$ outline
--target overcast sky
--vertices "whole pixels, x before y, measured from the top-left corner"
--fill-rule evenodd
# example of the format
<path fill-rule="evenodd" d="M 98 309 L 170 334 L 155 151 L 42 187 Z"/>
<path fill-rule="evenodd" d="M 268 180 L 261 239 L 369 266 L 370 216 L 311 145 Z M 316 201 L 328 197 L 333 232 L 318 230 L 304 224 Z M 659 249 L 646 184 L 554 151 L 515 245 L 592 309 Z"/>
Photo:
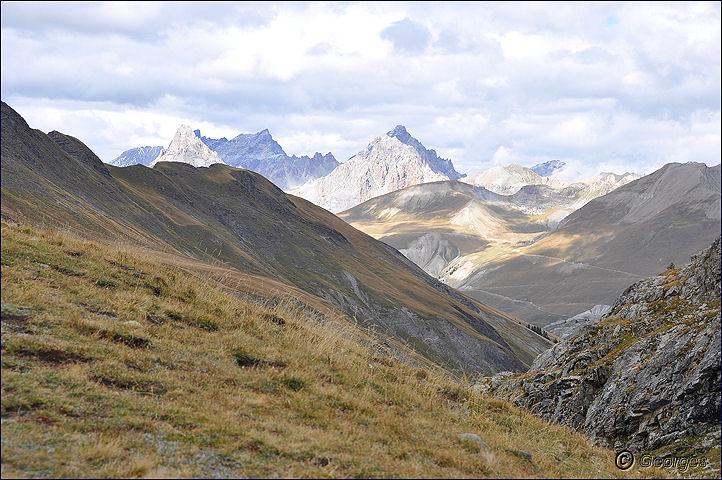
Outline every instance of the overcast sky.
<path fill-rule="evenodd" d="M 327 3 L 319 4 L 185 3 L 36 3 L 2 2 L 1 98 L 23 115 L 31 126 L 46 131 L 55 129 L 81 138 L 106 162 L 132 146 L 167 145 L 178 126 L 185 122 L 214 138 L 269 129 L 288 154 L 332 153 L 343 162 L 375 138 L 401 123 L 427 147 L 452 160 L 460 172 L 469 173 L 495 165 L 518 163 L 528 166 L 554 158 L 573 164 L 575 176 L 601 170 L 647 173 L 670 161 L 697 161 L 716 166 L 720 159 L 720 2 L 615 4 L 517 3 Z"/>

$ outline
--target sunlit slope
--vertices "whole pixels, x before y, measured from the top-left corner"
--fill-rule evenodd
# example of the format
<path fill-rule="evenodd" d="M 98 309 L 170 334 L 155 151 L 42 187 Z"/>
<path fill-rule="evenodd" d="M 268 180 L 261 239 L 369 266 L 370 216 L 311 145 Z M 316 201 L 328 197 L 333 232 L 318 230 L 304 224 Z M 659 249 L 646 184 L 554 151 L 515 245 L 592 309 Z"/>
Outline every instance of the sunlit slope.
<path fill-rule="evenodd" d="M 372 199 L 338 215 L 354 226 L 398 249 L 430 274 L 443 279 L 459 266 L 472 260 L 478 263 L 490 260 L 513 247 L 530 243 L 548 230 L 545 220 L 545 214 L 534 214 L 526 213 L 510 205 L 509 198 L 462 182 L 446 181 L 414 186 Z"/>
<path fill-rule="evenodd" d="M 634 181 L 590 202 L 564 219 L 557 230 L 528 247 L 521 248 L 479 269 L 476 275 L 452 284 L 483 301 L 488 301 L 504 310 L 542 324 L 579 313 L 597 304 L 610 304 L 618 294 L 635 281 L 664 270 L 672 263 L 679 265 L 685 263 L 687 258 L 711 243 L 720 232 L 720 165 L 711 168 L 701 163 L 676 164 L 672 163 L 651 174 Z"/>
<path fill-rule="evenodd" d="M 51 137 L 30 129 L 14 111 L 3 104 L 2 210 L 4 218 L 71 229 L 92 238 L 127 241 L 180 258 L 194 258 L 210 264 L 223 264 L 240 272 L 297 288 L 330 304 L 364 325 L 373 325 L 452 369 L 488 373 L 501 370 L 523 370 L 549 342 L 510 319 L 493 311 L 433 279 L 393 249 L 352 228 L 328 212 L 305 201 L 286 194 L 258 174 L 222 165 L 202 169 L 179 163 L 161 163 L 153 169 L 141 166 L 121 168 L 104 165 L 75 138 L 62 143 L 64 150 Z M 6 147 L 5 137 L 23 139 Z M 48 176 L 48 164 L 54 169 Z"/>

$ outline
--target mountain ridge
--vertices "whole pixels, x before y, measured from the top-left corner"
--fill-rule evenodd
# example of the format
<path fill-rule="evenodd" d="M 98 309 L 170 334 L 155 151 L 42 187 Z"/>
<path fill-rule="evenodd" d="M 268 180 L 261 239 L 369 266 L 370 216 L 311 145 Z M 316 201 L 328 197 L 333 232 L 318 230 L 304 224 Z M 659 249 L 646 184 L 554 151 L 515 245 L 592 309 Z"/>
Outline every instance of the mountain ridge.
<path fill-rule="evenodd" d="M 709 167 L 701 163 L 690 162 L 686 164 L 670 163 L 651 173 L 590 201 L 564 218 L 556 229 L 501 261 L 491 261 L 478 269 L 478 274 L 450 283 L 481 300 L 542 325 L 567 318 L 597 305 L 609 304 L 627 285 L 659 271 L 671 263 L 682 264 L 691 255 L 710 243 L 720 231 L 720 165 Z M 521 288 L 524 284 L 524 304 L 513 302 Z M 535 283 L 529 287 L 529 278 L 546 278 L 546 284 Z"/>
<path fill-rule="evenodd" d="M 201 146 L 191 138 L 190 128 L 186 124 L 180 128 L 186 147 L 174 146 L 175 154 L 166 153 L 164 157 L 160 158 L 166 149 L 162 147 L 138 147 L 127 150 L 109 164 L 121 167 L 139 164 L 153 167 L 157 161 L 178 161 L 192 164 L 196 166 L 207 166 L 213 163 L 225 163 L 234 167 L 248 169 L 261 174 L 285 190 L 298 186 L 312 179 L 325 175 L 339 165 L 332 153 L 322 154 L 317 152 L 312 156 L 289 156 L 272 136 L 267 128 L 252 135 L 241 133 L 229 140 L 224 137 L 216 139 L 204 136 L 199 129 L 192 130 L 193 134 L 210 152 Z M 180 140 L 178 131 L 171 142 L 175 146 Z M 181 154 L 183 148 L 187 149 Z"/>
<path fill-rule="evenodd" d="M 88 148 L 89 158 L 80 157 L 82 169 L 72 167 L 76 161 L 44 133 L 30 130 L 18 114 L 3 103 L 2 213 L 6 219 L 71 226 L 98 239 L 124 239 L 140 245 L 207 262 L 225 262 L 242 273 L 279 282 L 301 290 L 327 306 L 409 344 L 422 353 L 452 369 L 491 372 L 506 368 L 523 370 L 549 342 L 512 319 L 434 280 L 388 245 L 376 241 L 322 209 L 302 199 L 288 195 L 260 175 L 220 164 L 197 168 L 185 163 L 159 162 L 152 169 L 139 165 L 123 168 L 104 165 Z M 94 169 L 97 164 L 108 170 L 109 177 Z M 59 167 L 48 170 L 50 163 Z M 18 140 L 5 142 L 6 137 Z"/>
<path fill-rule="evenodd" d="M 710 168 L 702 164 L 670 164 L 656 172 L 618 187 L 605 195 L 598 194 L 631 179 L 635 175 L 603 173 L 591 178 L 589 185 L 579 182 L 557 190 L 547 185 L 525 185 L 512 195 L 505 196 L 462 182 L 439 182 L 413 186 L 375 198 L 338 214 L 352 225 L 397 248 L 439 279 L 490 305 L 541 326 L 570 318 L 595 306 L 607 304 L 627 285 L 673 262 L 679 263 L 719 230 L 720 203 L 719 166 Z M 655 187 L 661 176 L 665 182 Z"/>

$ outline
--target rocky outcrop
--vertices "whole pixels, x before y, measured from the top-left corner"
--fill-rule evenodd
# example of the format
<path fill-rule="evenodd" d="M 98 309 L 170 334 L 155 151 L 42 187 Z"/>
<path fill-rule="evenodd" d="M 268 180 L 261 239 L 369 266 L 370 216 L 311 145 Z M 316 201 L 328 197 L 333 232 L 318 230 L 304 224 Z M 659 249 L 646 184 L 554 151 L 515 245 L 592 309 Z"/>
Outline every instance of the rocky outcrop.
<path fill-rule="evenodd" d="M 610 313 L 598 323 L 587 327 L 579 335 L 560 343 L 537 358 L 528 372 L 521 375 L 504 375 L 487 379 L 474 387 L 513 402 L 546 420 L 566 425 L 583 432 L 597 444 L 618 449 L 625 448 L 634 452 L 670 451 L 684 444 L 688 448 L 691 440 L 702 442 L 711 436 L 711 443 L 719 446 L 720 416 L 720 241 L 719 237 L 711 247 L 692 257 L 692 263 L 681 269 L 671 268 L 658 276 L 635 283 L 618 298 Z"/>

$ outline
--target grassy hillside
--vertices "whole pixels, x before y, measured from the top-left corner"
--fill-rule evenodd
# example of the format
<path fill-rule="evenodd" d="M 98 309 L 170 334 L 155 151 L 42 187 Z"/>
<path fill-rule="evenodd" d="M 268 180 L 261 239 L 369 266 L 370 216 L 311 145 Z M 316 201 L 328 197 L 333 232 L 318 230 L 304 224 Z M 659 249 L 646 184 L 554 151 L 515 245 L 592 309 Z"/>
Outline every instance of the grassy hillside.
<path fill-rule="evenodd" d="M 491 374 L 503 370 L 524 371 L 538 354 L 551 345 L 546 339 L 430 277 L 395 250 L 357 230 L 330 213 L 302 199 L 287 195 L 266 179 L 255 173 L 218 164 L 208 168 L 195 168 L 187 164 L 162 162 L 152 169 L 142 166 L 119 168 L 105 165 L 78 139 L 54 131 L 48 135 L 33 129 L 4 102 L 2 106 L 2 218 L 26 225 L 71 229 L 84 237 L 114 242 L 119 239 L 182 259 L 235 269 L 237 274 L 252 276 L 288 289 L 317 297 L 317 301 L 334 307 L 360 323 L 373 326 L 418 350 L 433 360 L 459 372 Z"/>
<path fill-rule="evenodd" d="M 2 477 L 140 477 L 144 476 L 283 477 L 621 477 L 664 474 L 653 470 L 619 472 L 614 465 L 613 452 L 589 446 L 582 436 L 544 422 L 503 402 L 474 393 L 438 368 L 413 366 L 388 353 L 394 344 L 341 319 L 295 302 L 263 301 L 260 296 L 238 295 L 236 286 L 244 278 L 221 275 L 210 267 L 206 274 L 191 274 L 185 269 L 160 263 L 161 257 L 134 248 L 95 243 L 51 232 L 2 224 Z M 489 451 L 457 436 L 463 433 L 477 433 L 488 445 Z"/>

